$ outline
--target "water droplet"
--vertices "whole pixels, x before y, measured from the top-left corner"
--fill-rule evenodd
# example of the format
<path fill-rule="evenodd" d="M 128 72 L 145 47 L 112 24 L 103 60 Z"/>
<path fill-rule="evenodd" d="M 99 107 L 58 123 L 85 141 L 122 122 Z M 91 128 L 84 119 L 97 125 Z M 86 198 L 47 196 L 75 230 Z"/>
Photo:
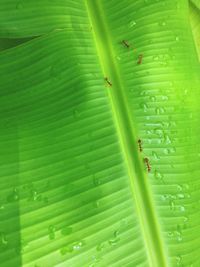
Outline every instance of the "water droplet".
<path fill-rule="evenodd" d="M 175 41 L 179 42 L 178 41 L 180 40 L 179 36 L 176 36 L 175 39 Z"/>
<path fill-rule="evenodd" d="M 177 198 L 180 199 L 184 199 L 185 198 L 184 194 L 180 193 L 178 195 L 177 193 Z"/>
<path fill-rule="evenodd" d="M 129 24 L 130 29 L 131 28 L 135 26 L 136 24 L 136 22 L 135 21 L 131 21 Z"/>
<path fill-rule="evenodd" d="M 143 110 L 145 112 L 147 112 L 148 108 L 147 104 L 145 103 L 141 103 L 140 106 Z"/>
<path fill-rule="evenodd" d="M 164 114 L 165 113 L 165 109 L 161 107 L 156 107 L 155 110 L 156 114 L 159 115 Z"/>
<path fill-rule="evenodd" d="M 105 247 L 105 243 L 101 243 L 97 245 L 96 250 L 98 251 L 102 251 Z"/>
<path fill-rule="evenodd" d="M 166 22 L 165 21 L 161 21 L 160 23 L 159 21 L 159 26 L 163 26 L 162 27 L 166 26 Z"/>
<path fill-rule="evenodd" d="M 93 254 L 92 259 L 94 265 L 92 266 L 98 266 L 96 264 L 100 262 L 102 259 L 99 255 L 94 255 Z"/>
<path fill-rule="evenodd" d="M 188 223 L 189 219 L 189 218 L 185 216 L 184 218 L 183 216 L 183 221 L 184 223 Z"/>
<path fill-rule="evenodd" d="M 162 201 L 166 201 L 167 199 L 167 195 L 161 195 L 161 199 Z"/>
<path fill-rule="evenodd" d="M 170 153 L 170 149 L 165 148 L 163 151 L 165 155 L 171 154 Z"/>
<path fill-rule="evenodd" d="M 61 234 L 65 236 L 68 235 L 70 235 L 72 232 L 72 227 L 65 227 L 61 230 Z"/>
<path fill-rule="evenodd" d="M 170 153 L 175 153 L 176 152 L 176 148 L 175 147 L 171 147 L 173 148 L 170 148 Z"/>
<path fill-rule="evenodd" d="M 145 96 L 149 93 L 145 90 L 142 90 L 142 88 L 141 87 L 139 88 L 141 91 L 140 92 L 140 96 Z"/>
<path fill-rule="evenodd" d="M 182 240 L 182 234 L 180 232 L 176 231 L 176 238 L 178 242 L 181 242 Z"/>
<path fill-rule="evenodd" d="M 156 97 L 154 96 L 150 96 L 150 101 L 155 102 L 156 101 Z"/>
<path fill-rule="evenodd" d="M 169 201 L 170 208 L 171 210 L 175 210 L 175 202 L 172 200 Z"/>
<path fill-rule="evenodd" d="M 51 225 L 48 227 L 49 237 L 50 241 L 51 240 L 55 239 L 55 230 L 56 232 L 55 226 Z"/>
<path fill-rule="evenodd" d="M 168 232 L 167 236 L 168 234 L 168 237 L 173 238 L 174 235 L 173 232 Z"/>
<path fill-rule="evenodd" d="M 19 200 L 19 196 L 18 191 L 16 188 L 14 188 L 12 193 L 9 194 L 7 198 L 7 201 L 10 202 L 14 202 Z"/>
<path fill-rule="evenodd" d="M 152 155 L 155 160 L 160 160 L 160 158 L 156 152 L 152 151 Z"/>
<path fill-rule="evenodd" d="M 0 211 L 3 211 L 5 209 L 4 205 L 1 205 L 0 207 Z"/>
<path fill-rule="evenodd" d="M 116 58 L 119 62 L 121 59 L 121 57 L 117 56 Z"/>
<path fill-rule="evenodd" d="M 188 198 L 186 199 L 191 198 L 191 194 L 187 193 L 185 194 L 185 198 Z"/>
<path fill-rule="evenodd" d="M 180 256 L 176 256 L 176 264 L 177 266 L 181 266 L 182 262 L 182 257 Z"/>
<path fill-rule="evenodd" d="M 0 232 L 0 247 L 3 246 L 4 247 L 8 245 L 8 241 L 5 233 L 4 232 Z"/>
<path fill-rule="evenodd" d="M 100 185 L 100 179 L 94 175 L 93 176 L 93 182 L 94 186 L 96 186 Z"/>
<path fill-rule="evenodd" d="M 117 230 L 116 231 L 115 230 L 113 234 L 115 238 L 119 236 L 119 231 Z"/>
<path fill-rule="evenodd" d="M 179 210 L 182 212 L 185 212 L 185 207 L 183 206 L 179 206 Z"/>
<path fill-rule="evenodd" d="M 120 240 L 120 238 L 114 238 L 112 239 L 111 239 L 108 241 L 109 245 L 114 246 L 118 245 L 117 244 Z"/>
<path fill-rule="evenodd" d="M 162 137 L 164 132 L 163 130 L 159 128 L 155 128 L 154 131 L 154 133 L 160 137 Z"/>
<path fill-rule="evenodd" d="M 169 135 L 164 135 L 164 140 L 163 138 L 164 143 L 168 145 L 172 143 L 172 141 Z M 171 152 L 170 150 L 169 152 Z"/>
<path fill-rule="evenodd" d="M 165 95 L 162 95 L 161 98 L 161 100 L 166 101 L 170 98 L 169 97 Z"/>
<path fill-rule="evenodd" d="M 183 186 L 181 185 L 177 185 L 177 190 L 180 192 L 184 191 L 183 190 Z"/>
<path fill-rule="evenodd" d="M 184 191 L 188 191 L 190 188 L 188 184 L 183 184 L 182 186 Z"/>
<path fill-rule="evenodd" d="M 85 242 L 83 241 L 80 241 L 73 243 L 73 250 L 75 250 L 76 251 L 81 249 L 84 244 L 85 246 Z"/>
<path fill-rule="evenodd" d="M 159 59 L 159 57 L 160 56 L 157 55 L 153 56 L 153 60 L 156 61 L 160 60 Z"/>
<path fill-rule="evenodd" d="M 17 254 L 23 254 L 25 250 L 25 249 L 28 245 L 28 241 L 27 243 L 24 239 L 22 239 L 19 246 L 17 246 L 15 250 Z"/>
<path fill-rule="evenodd" d="M 65 246 L 61 248 L 60 251 L 61 255 L 66 255 L 68 253 L 72 253 L 73 251 L 73 247 L 71 246 Z"/>
<path fill-rule="evenodd" d="M 100 206 L 100 202 L 98 200 L 93 203 L 93 204 L 95 208 L 98 208 Z"/>
<path fill-rule="evenodd" d="M 154 172 L 154 177 L 159 180 L 163 180 L 163 175 L 159 172 L 156 170 Z"/>
<path fill-rule="evenodd" d="M 42 198 L 38 193 L 33 187 L 32 185 L 31 185 L 29 193 L 28 201 L 33 201 L 42 200 Z"/>

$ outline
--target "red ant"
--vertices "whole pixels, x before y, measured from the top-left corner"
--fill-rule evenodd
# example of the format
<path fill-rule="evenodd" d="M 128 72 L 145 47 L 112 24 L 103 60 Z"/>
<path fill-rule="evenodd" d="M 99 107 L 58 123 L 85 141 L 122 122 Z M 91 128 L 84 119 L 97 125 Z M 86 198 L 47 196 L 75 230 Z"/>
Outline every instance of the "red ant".
<path fill-rule="evenodd" d="M 138 56 L 138 60 L 137 64 L 140 65 L 142 62 L 143 58 L 143 54 L 141 54 Z"/>
<path fill-rule="evenodd" d="M 109 86 L 112 86 L 112 83 L 107 79 L 109 78 L 105 77 L 105 80 Z"/>
<path fill-rule="evenodd" d="M 141 139 L 138 139 L 138 143 L 140 152 L 142 152 L 143 151 L 142 147 L 142 143 Z"/>
<path fill-rule="evenodd" d="M 144 158 L 144 161 L 146 164 L 148 172 L 152 171 L 151 170 L 151 168 L 150 163 L 148 158 Z"/>
<path fill-rule="evenodd" d="M 122 43 L 125 47 L 130 48 L 130 46 L 128 42 L 129 41 L 123 40 L 122 39 Z"/>

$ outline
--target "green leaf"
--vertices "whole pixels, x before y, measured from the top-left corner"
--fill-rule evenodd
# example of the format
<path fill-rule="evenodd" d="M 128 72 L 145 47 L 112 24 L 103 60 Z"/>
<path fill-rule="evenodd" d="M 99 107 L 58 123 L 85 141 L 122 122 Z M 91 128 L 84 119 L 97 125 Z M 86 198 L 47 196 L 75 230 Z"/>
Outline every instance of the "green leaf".
<path fill-rule="evenodd" d="M 196 4 L 199 2 L 190 2 L 190 19 L 191 23 L 192 31 L 194 38 L 195 43 L 197 52 L 198 54 L 199 60 L 200 58 L 200 41 L 199 43 L 200 35 L 200 10 L 199 12 L 200 5 Z"/>
<path fill-rule="evenodd" d="M 80 1 L 26 1 L 2 0 L 0 12 L 0 35 L 5 44 L 0 54 L 0 168 L 1 174 L 0 185 L 0 261 L 2 267 L 125 267 L 187 267 L 199 267 L 200 230 L 199 173 L 200 144 L 199 139 L 199 126 L 200 116 L 199 109 L 200 93 L 199 63 L 189 18 L 189 6 L 187 0 L 176 3 L 172 0 L 155 1 L 151 0 L 96 1 L 90 0 Z M 23 39 L 35 36 L 40 36 L 33 39 Z M 192 24 L 195 15 L 191 15 Z"/>
<path fill-rule="evenodd" d="M 46 0 L 35 1 L 31 0 L 1 0 L 0 19 L 0 37 L 22 37 L 39 36 L 43 34 L 48 33 L 53 30 L 58 29 L 73 29 L 81 26 L 81 29 L 87 27 L 87 15 L 85 11 L 85 6 L 84 1 L 60 0 L 56 0 L 52 1 Z"/>

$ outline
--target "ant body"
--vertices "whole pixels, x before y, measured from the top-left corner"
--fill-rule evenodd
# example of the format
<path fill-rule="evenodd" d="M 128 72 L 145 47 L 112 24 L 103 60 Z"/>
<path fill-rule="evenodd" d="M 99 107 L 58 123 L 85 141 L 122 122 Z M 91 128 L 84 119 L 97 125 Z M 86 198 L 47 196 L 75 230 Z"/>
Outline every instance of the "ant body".
<path fill-rule="evenodd" d="M 138 141 L 139 151 L 142 152 L 143 151 L 142 147 L 142 143 L 141 139 L 138 139 Z"/>
<path fill-rule="evenodd" d="M 144 161 L 146 164 L 148 172 L 152 171 L 151 170 L 151 168 L 150 163 L 148 158 L 144 158 Z"/>
<path fill-rule="evenodd" d="M 142 62 L 143 58 L 143 54 L 141 54 L 138 56 L 138 60 L 137 64 L 140 65 Z"/>
<path fill-rule="evenodd" d="M 125 47 L 130 48 L 130 46 L 128 42 L 129 41 L 123 40 L 122 39 L 122 43 Z"/>
<path fill-rule="evenodd" d="M 109 86 L 112 86 L 112 84 L 106 76 L 105 79 L 105 80 Z"/>

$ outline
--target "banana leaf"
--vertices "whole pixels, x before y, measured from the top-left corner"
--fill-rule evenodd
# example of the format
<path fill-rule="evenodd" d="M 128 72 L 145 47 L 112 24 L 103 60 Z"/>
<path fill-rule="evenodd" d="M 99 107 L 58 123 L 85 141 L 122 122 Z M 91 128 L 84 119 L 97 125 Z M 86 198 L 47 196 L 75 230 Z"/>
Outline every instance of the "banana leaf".
<path fill-rule="evenodd" d="M 199 137 L 200 121 L 200 78 L 199 73 L 200 1 L 150 0 L 53 0 L 0 0 L 0 267 L 188 267 L 200 267 L 200 141 Z"/>

